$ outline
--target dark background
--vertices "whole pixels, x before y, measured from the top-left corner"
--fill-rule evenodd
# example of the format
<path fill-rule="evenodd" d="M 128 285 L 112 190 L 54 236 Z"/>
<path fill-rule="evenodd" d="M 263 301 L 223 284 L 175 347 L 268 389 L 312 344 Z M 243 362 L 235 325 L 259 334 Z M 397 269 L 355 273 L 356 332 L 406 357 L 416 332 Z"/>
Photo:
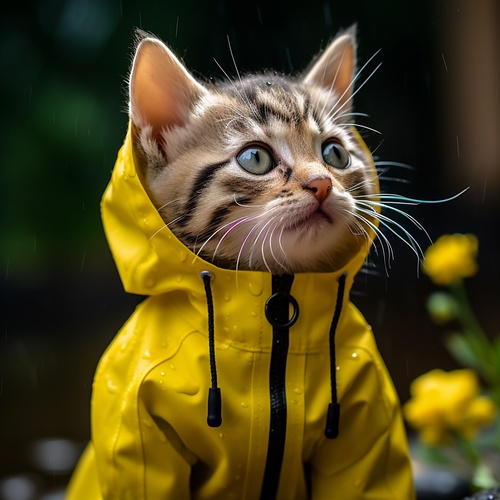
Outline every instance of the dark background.
<path fill-rule="evenodd" d="M 222 76 L 214 58 L 230 74 L 235 75 L 228 44 L 229 39 L 240 73 L 267 68 L 294 74 L 306 68 L 310 59 L 341 29 L 358 23 L 360 63 L 367 61 L 378 49 L 382 50 L 361 77 L 361 83 L 381 61 L 383 65 L 356 96 L 355 109 L 370 116 L 359 121 L 382 132 L 362 134 L 377 158 L 409 164 L 413 170 L 394 168 L 385 175 L 401 181 L 384 181 L 383 190 L 429 200 L 449 197 L 470 186 L 461 199 L 444 204 L 407 207 L 434 239 L 444 232 L 472 232 L 480 238 L 479 275 L 467 283 L 472 301 L 488 333 L 498 334 L 499 158 L 494 144 L 500 135 L 497 118 L 500 112 L 498 44 L 499 10 L 495 2 L 380 0 L 335 1 L 331 0 L 239 2 L 213 1 L 40 0 L 13 4 L 0 17 L 0 84 L 1 114 L 0 157 L 0 285 L 2 293 L 0 323 L 0 478 L 34 470 L 30 452 L 33 443 L 51 436 L 84 443 L 89 437 L 89 404 L 93 372 L 100 355 L 141 298 L 124 294 L 101 228 L 99 203 L 127 128 L 125 81 L 130 63 L 134 27 L 156 33 L 178 53 L 195 75 Z M 407 400 L 410 381 L 428 369 L 456 367 L 442 346 L 443 329 L 432 324 L 425 311 L 425 298 L 433 288 L 426 276 L 418 276 L 417 259 L 410 249 L 390 232 L 386 232 L 394 248 L 395 257 L 387 276 L 382 263 L 374 256 L 378 271 L 360 275 L 352 298 L 373 326 L 381 350 L 402 400 Z M 425 249 L 429 243 L 424 233 L 403 218 L 398 218 Z M 487 129 L 495 140 L 483 143 L 468 139 L 471 128 L 483 140 Z M 473 27 L 462 31 L 462 21 Z"/>

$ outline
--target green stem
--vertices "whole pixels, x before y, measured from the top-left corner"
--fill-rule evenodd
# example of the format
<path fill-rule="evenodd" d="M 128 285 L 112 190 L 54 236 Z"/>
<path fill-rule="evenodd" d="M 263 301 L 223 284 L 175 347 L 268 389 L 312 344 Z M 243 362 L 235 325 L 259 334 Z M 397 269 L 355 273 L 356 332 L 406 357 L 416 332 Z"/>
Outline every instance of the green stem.
<path fill-rule="evenodd" d="M 463 333 L 469 344 L 473 353 L 480 359 L 482 368 L 481 373 L 485 380 L 494 387 L 500 382 L 499 376 L 496 372 L 493 352 L 493 348 L 489 340 L 470 305 L 463 281 L 462 279 L 449 286 L 458 306 L 456 313 L 459 320 L 462 324 L 464 329 Z"/>
<path fill-rule="evenodd" d="M 473 332 L 485 342 L 489 345 L 489 340 L 483 330 L 474 312 L 471 307 L 463 281 L 462 279 L 449 286 L 460 308 L 456 312 L 459 319 L 465 328 L 465 329 Z"/>
<path fill-rule="evenodd" d="M 462 438 L 456 435 L 456 441 L 457 447 L 470 465 L 471 465 L 472 469 L 475 469 L 481 460 L 479 452 L 471 441 Z"/>

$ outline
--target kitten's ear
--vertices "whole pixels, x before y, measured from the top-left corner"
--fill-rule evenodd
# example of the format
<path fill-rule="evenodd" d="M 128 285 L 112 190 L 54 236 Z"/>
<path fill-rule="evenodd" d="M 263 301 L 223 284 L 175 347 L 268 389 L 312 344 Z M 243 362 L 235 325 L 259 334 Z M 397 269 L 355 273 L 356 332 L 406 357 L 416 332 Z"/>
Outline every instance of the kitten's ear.
<path fill-rule="evenodd" d="M 174 55 L 160 40 L 150 37 L 146 37 L 138 44 L 134 58 L 129 83 L 129 93 L 130 97 L 129 114 L 135 126 L 141 128 L 147 125 L 151 125 L 153 129 L 153 134 L 156 138 L 162 129 L 185 123 L 190 111 L 197 100 L 208 91 L 192 77 L 182 64 Z"/>
<path fill-rule="evenodd" d="M 350 99 L 353 91 L 353 80 L 355 76 L 356 66 L 356 27 L 354 26 L 342 34 L 335 38 L 320 56 L 303 78 L 303 84 L 322 87 L 328 91 L 334 91 L 341 106 Z"/>

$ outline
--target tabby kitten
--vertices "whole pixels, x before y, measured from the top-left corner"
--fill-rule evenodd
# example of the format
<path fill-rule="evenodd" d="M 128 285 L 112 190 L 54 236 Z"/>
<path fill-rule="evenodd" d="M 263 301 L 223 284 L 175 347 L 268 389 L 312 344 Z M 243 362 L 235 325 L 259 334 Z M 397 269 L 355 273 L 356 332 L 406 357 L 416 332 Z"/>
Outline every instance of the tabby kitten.
<path fill-rule="evenodd" d="M 144 36 L 137 47 L 130 78 L 130 114 L 133 127 L 134 145 L 144 186 L 167 226 L 188 247 L 203 258 L 223 268 L 267 271 L 273 274 L 334 271 L 344 266 L 373 235 L 375 210 L 361 207 L 356 200 L 373 196 L 377 190 L 376 173 L 371 157 L 352 126 L 352 98 L 355 73 L 355 34 L 352 28 L 336 39 L 306 73 L 298 77 L 277 76 L 273 74 L 253 75 L 216 84 L 196 81 L 163 42 L 149 36 Z"/>

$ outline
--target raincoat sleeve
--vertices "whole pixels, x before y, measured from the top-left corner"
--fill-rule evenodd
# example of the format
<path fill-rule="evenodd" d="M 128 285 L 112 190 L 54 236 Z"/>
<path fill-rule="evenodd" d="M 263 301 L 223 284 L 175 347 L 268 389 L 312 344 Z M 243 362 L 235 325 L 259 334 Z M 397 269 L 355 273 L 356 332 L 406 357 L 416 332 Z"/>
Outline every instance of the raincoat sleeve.
<path fill-rule="evenodd" d="M 143 417 L 150 432 L 146 433 L 154 442 L 143 435 L 143 443 L 133 436 L 140 435 L 139 427 L 133 428 L 122 427 L 115 436 L 111 431 L 108 435 L 102 435 L 88 445 L 73 476 L 65 498 L 71 500 L 124 499 L 136 500 L 148 498 L 190 498 L 189 479 L 191 466 L 186 459 L 154 424 L 147 417 Z"/>
<path fill-rule="evenodd" d="M 346 348 L 343 352 L 344 359 L 349 359 L 355 354 L 355 361 L 348 361 L 358 367 L 349 380 L 341 401 L 340 436 L 334 440 L 324 440 L 315 454 L 312 465 L 313 500 L 336 498 L 349 500 L 415 500 L 415 495 L 407 442 L 398 398 L 386 368 L 375 346 L 371 333 L 362 347 L 356 346 Z"/>
<path fill-rule="evenodd" d="M 92 439 L 73 477 L 66 497 L 70 500 L 91 500 L 100 498 L 126 500 L 139 500 L 147 498 L 190 498 L 190 478 L 191 468 L 196 459 L 184 447 L 173 429 L 168 428 L 156 410 L 153 401 L 161 400 L 162 393 L 158 394 L 158 388 L 146 378 L 151 370 L 152 360 L 148 358 L 149 352 L 140 342 L 138 335 L 141 313 L 143 308 L 139 307 L 136 314 L 123 329 L 102 358 L 94 379 L 92 402 Z"/>

